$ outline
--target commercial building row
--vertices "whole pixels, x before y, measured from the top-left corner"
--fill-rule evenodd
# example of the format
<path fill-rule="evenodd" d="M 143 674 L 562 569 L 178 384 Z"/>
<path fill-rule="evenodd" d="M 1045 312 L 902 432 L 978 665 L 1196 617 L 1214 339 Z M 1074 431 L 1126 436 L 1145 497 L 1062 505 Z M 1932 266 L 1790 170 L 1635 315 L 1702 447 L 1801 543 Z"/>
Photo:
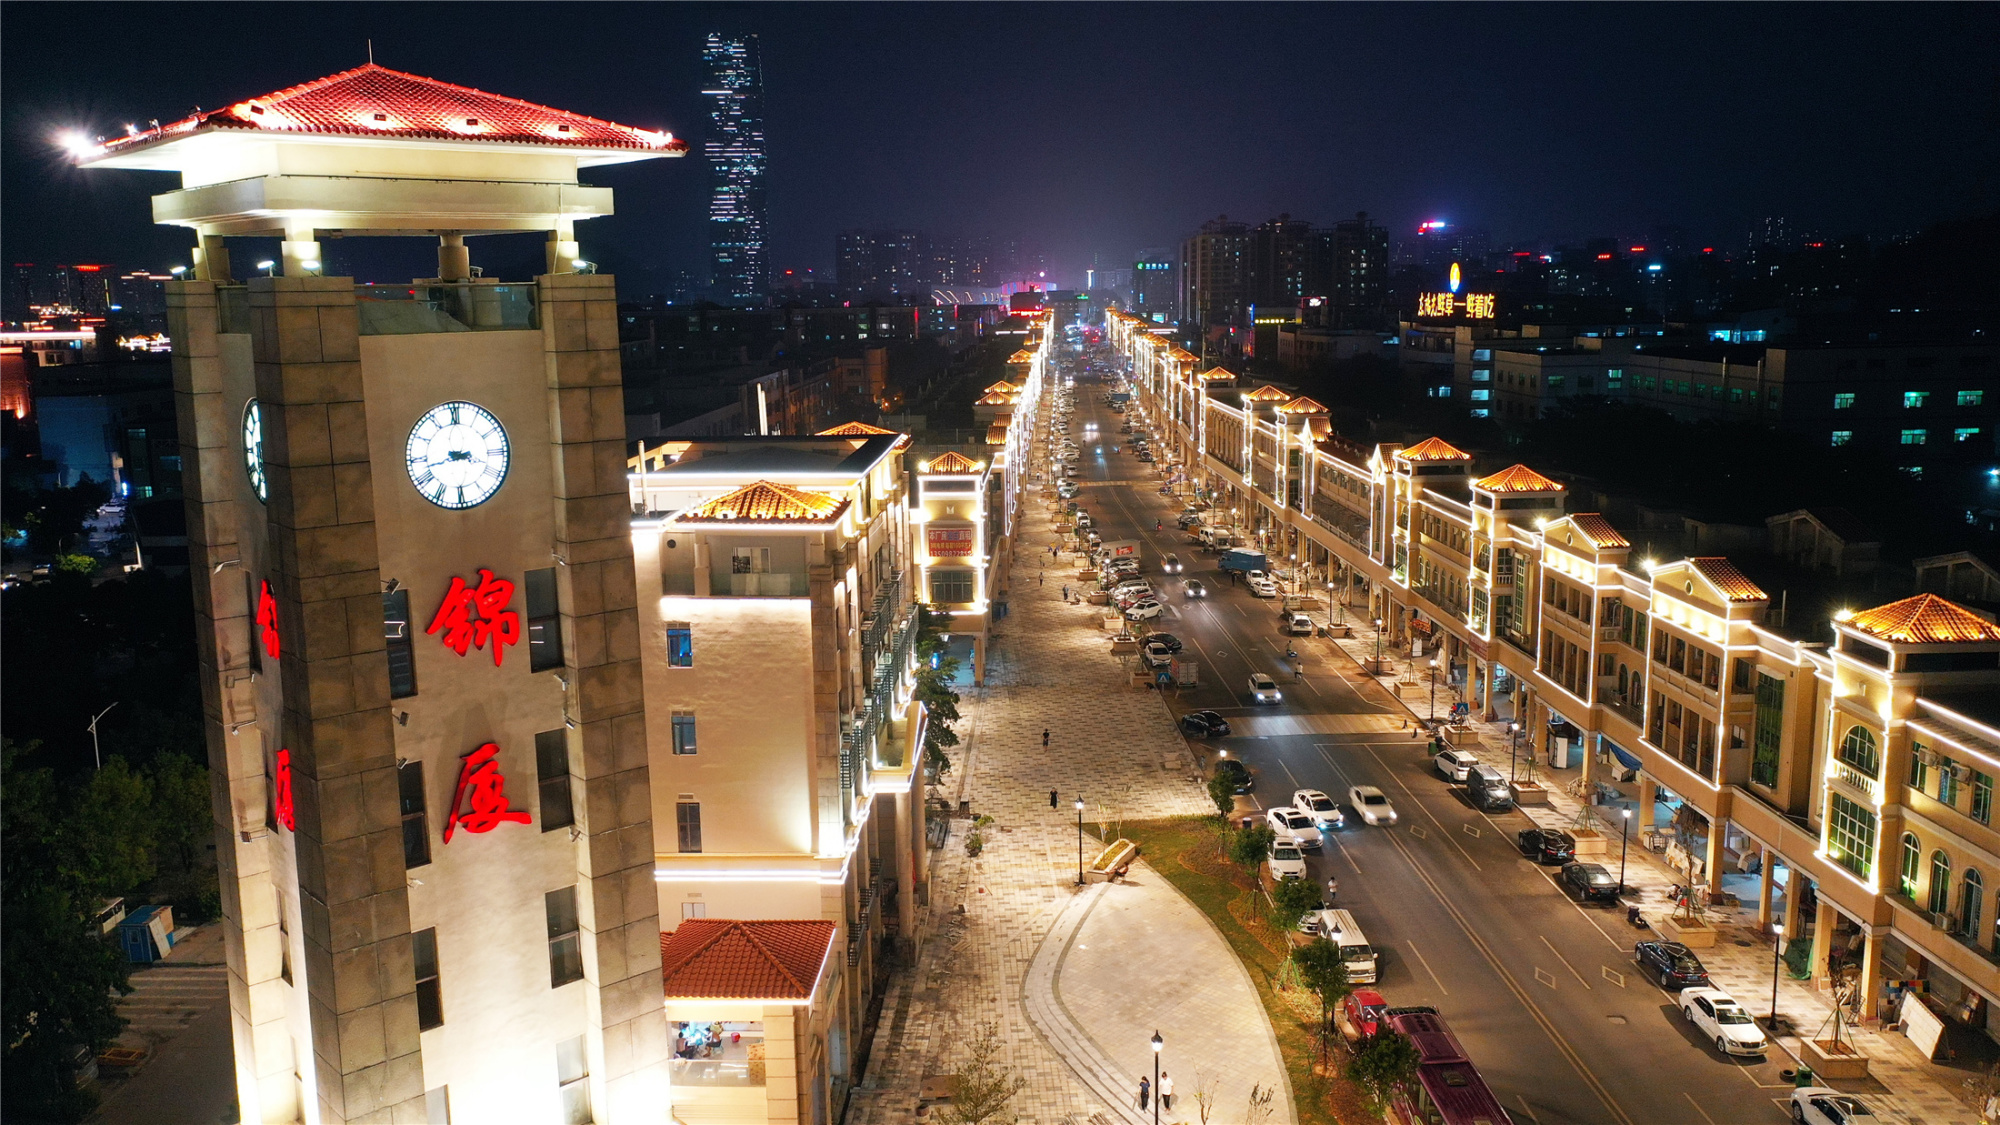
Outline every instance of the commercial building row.
<path fill-rule="evenodd" d="M 1519 754 L 1576 770 L 1581 795 L 1634 801 L 1633 834 L 1662 841 L 1693 882 L 1721 894 L 1725 875 L 1756 873 L 1759 921 L 1811 940 L 1811 971 L 1818 980 L 1852 979 L 1867 1016 L 1904 988 L 1926 992 L 1948 1017 L 1984 1030 L 2000 991 L 2000 875 L 2000 834 L 1993 826 L 1992 790 L 2000 771 L 2000 625 L 1933 593 L 1845 613 L 1802 636 L 1774 624 L 1770 597 L 1726 558 L 1647 559 L 1601 514 L 1568 511 L 1568 489 L 1524 464 L 1477 475 L 1470 456 L 1438 439 L 1362 449 L 1331 434 L 1324 406 L 1271 387 L 1240 389 L 1228 371 L 1205 371 L 1139 319 L 1117 312 L 1106 321 L 1110 344 L 1128 360 L 1136 400 L 1212 513 L 1256 536 L 1296 583 L 1380 620 L 1396 652 L 1463 686 L 1473 712 L 1518 723 Z"/>

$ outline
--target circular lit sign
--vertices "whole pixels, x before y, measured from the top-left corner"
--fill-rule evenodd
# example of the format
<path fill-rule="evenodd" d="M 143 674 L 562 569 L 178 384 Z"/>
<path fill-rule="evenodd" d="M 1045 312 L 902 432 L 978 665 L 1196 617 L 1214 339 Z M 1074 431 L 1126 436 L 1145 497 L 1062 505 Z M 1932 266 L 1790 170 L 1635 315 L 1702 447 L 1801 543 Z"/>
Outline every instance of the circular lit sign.
<path fill-rule="evenodd" d="M 492 496 L 503 482 L 509 467 L 509 441 L 498 420 L 488 411 L 470 402 L 456 401 L 441 404 L 427 412 L 412 429 L 406 448 L 407 472 L 418 491 L 430 502 L 450 510 L 474 507 Z"/>
<path fill-rule="evenodd" d="M 1449 290 L 1454 294 L 1459 291 L 1461 284 L 1461 266 L 1455 262 L 1450 265 L 1449 280 Z"/>

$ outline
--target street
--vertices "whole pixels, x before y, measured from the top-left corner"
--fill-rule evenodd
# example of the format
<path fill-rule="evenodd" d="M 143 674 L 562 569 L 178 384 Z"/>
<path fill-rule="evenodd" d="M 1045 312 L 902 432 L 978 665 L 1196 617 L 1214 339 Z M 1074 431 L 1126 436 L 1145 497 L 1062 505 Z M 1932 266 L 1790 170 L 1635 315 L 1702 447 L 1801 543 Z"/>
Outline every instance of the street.
<path fill-rule="evenodd" d="M 1387 792 L 1401 816 L 1393 827 L 1367 827 L 1352 813 L 1321 854 L 1309 857 L 1314 880 L 1339 877 L 1339 906 L 1351 909 L 1381 956 L 1379 989 L 1392 1005 L 1433 1005 L 1442 1013 L 1504 1105 L 1522 1122 L 1727 1125 L 1786 1120 L 1780 1051 L 1766 1061 L 1725 1059 L 1680 1016 L 1670 995 L 1636 973 L 1631 945 L 1653 933 L 1631 927 L 1616 906 L 1580 906 L 1553 882 L 1558 867 L 1540 868 L 1518 853 L 1513 837 L 1530 822 L 1516 811 L 1489 816 L 1475 809 L 1429 765 L 1423 733 L 1405 728 L 1408 713 L 1328 641 L 1281 635 L 1275 599 L 1258 599 L 1217 570 L 1216 557 L 1174 526 L 1180 503 L 1160 494 L 1152 468 L 1134 460 L 1118 429 L 1126 418 L 1104 408 L 1100 384 L 1078 382 L 1072 435 L 1081 449 L 1078 500 L 1106 541 L 1138 539 L 1145 545 L 1142 574 L 1155 579 L 1166 611 L 1147 631 L 1173 633 L 1200 664 L 1201 685 L 1170 701 L 1175 715 L 1209 707 L 1230 720 L 1232 736 L 1196 743 L 1241 759 L 1256 778 L 1251 800 L 1258 809 L 1288 803 L 1295 788 L 1319 788 L 1343 803 L 1349 786 L 1372 783 Z M 1276 705 L 1251 705 L 1244 683 L 1254 671 L 1272 675 L 1285 695 Z M 1184 598 L 1181 580 L 1200 577 L 1211 591 L 1202 601 Z M 1297 681 L 1284 654 L 1289 643 L 1298 650 L 1306 674 Z M 1160 575 L 1161 555 L 1178 554 L 1184 574 Z M 1765 1007 L 1760 997 L 1742 996 L 1753 1012 Z M 1600 861 L 1617 870 L 1616 852 Z"/>

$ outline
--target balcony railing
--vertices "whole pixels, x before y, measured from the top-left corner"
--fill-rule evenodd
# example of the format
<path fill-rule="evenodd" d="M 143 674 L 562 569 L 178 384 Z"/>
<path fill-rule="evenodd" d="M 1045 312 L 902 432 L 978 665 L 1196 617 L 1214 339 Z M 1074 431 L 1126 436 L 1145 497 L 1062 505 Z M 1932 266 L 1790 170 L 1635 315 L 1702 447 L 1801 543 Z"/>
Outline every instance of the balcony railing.
<path fill-rule="evenodd" d="M 465 283 L 422 285 L 362 285 L 354 287 L 361 335 L 417 334 L 487 330 L 525 330 L 539 327 L 537 297 L 535 286 Z"/>
<path fill-rule="evenodd" d="M 1637 727 L 1644 729 L 1644 712 L 1642 704 L 1627 693 L 1611 688 L 1600 687 L 1598 693 L 1599 702 Z"/>
<path fill-rule="evenodd" d="M 1881 798 L 1881 782 L 1872 775 L 1844 762 L 1836 761 L 1830 763 L 1829 776 L 1832 781 L 1852 791 L 1873 805 L 1879 805 Z"/>

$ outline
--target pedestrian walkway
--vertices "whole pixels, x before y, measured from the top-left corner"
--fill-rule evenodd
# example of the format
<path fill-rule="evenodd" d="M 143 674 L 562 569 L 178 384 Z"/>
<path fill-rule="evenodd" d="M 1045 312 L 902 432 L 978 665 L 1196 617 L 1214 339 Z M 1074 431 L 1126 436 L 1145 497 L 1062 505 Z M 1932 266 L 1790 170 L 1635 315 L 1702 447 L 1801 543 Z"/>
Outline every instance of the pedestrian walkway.
<path fill-rule="evenodd" d="M 1843 1036 L 1870 1059 L 1870 1078 L 1856 1081 L 1834 1080 L 1822 1083 L 1863 1096 L 1878 1113 L 1916 1125 L 1979 1125 L 1979 1114 L 1960 1084 L 1970 1073 L 1930 1063 L 1900 1033 L 1844 1027 Z M 1708 921 L 1719 930 L 1714 947 L 1696 951 L 1714 982 L 1762 1019 L 1770 1013 L 1774 949 L 1758 925 L 1755 898 L 1746 905 L 1711 906 Z M 1617 840 L 1607 855 L 1589 858 L 1615 870 L 1624 867 L 1625 904 L 1638 906 L 1650 921 L 1667 917 L 1673 905 L 1668 891 L 1686 878 L 1634 838 L 1623 848 Z M 1820 1037 L 1831 1021 L 1831 1004 L 1809 981 L 1797 981 L 1780 973 L 1777 1010 L 1788 1031 L 1775 1039 L 1795 1065 L 1801 1036 Z M 1537 825 L 1568 830 L 1576 825 L 1585 805 L 1561 784 L 1581 772 L 1537 765 L 1548 784 L 1549 804 L 1519 810 Z M 1356 624 L 1351 637 L 1314 644 L 1334 646 L 1361 667 L 1375 654 L 1378 641 L 1371 624 Z M 1510 735 L 1505 722 L 1471 722 L 1486 747 L 1506 748 Z M 1390 692 L 1414 720 L 1428 716 L 1428 687 L 1420 694 Z M 1459 694 L 1439 685 L 1438 710 L 1445 714 Z M 1652 929 L 1632 929 L 1633 942 L 1656 935 Z M 1377 678 L 1389 688 L 1400 673 L 1392 670 Z M 1616 821 L 1616 812 L 1597 810 L 1604 822 Z M 1613 916 L 1603 924 L 1625 926 L 1624 919 Z"/>
<path fill-rule="evenodd" d="M 128 1022 L 113 1045 L 145 1052 L 137 1068 L 101 1068 L 102 1102 L 89 1121 L 102 1125 L 145 1125 L 162 1120 L 161 1106 L 176 1107 L 167 1117 L 177 1121 L 221 1122 L 230 1114 L 235 1092 L 228 1003 L 228 974 L 219 922 L 177 931 L 176 942 L 165 959 L 143 967 L 135 967 L 128 980 L 134 991 L 118 999 L 118 1014 Z"/>
<path fill-rule="evenodd" d="M 1136 1109 L 1137 1081 L 1152 1074 L 1150 1038 L 1156 1029 L 1166 1042 L 1162 1061 L 1177 1083 L 1177 1102 L 1161 1121 L 1199 1121 L 1193 1098 L 1197 1070 L 1222 1075 L 1215 1125 L 1238 1122 L 1252 1082 L 1284 1091 L 1274 1122 L 1295 1121 L 1275 1037 L 1248 974 L 1204 914 L 1142 863 L 1122 883 L 1076 888 L 1080 836 L 1073 801 L 1085 800 L 1085 862 L 1095 853 L 1099 833 L 1116 838 L 1121 821 L 1212 814 L 1198 771 L 1157 692 L 1131 686 L 1128 671 L 1112 658 L 1097 607 L 1064 603 L 1059 587 L 1075 575 L 1047 558 L 1054 531 L 1036 491 L 1024 498 L 1017 549 L 1050 562 L 1047 584 L 1037 586 L 1027 565 L 1009 597 L 1010 614 L 991 636 L 985 688 L 963 690 L 961 737 L 941 794 L 994 818 L 980 856 L 964 852 L 971 821 L 955 819 L 946 845 L 932 856 L 929 913 L 919 926 L 923 942 L 918 965 L 890 988 L 871 1049 L 868 1079 L 849 1099 L 848 1125 L 902 1125 L 931 1118 L 918 1096 L 925 1078 L 952 1073 L 963 1059 L 956 1050 L 973 1027 L 996 1022 L 1003 1044 L 1000 1062 L 1029 1083 L 1009 1106 L 1025 1125 L 1141 1125 L 1153 1119 Z"/>

